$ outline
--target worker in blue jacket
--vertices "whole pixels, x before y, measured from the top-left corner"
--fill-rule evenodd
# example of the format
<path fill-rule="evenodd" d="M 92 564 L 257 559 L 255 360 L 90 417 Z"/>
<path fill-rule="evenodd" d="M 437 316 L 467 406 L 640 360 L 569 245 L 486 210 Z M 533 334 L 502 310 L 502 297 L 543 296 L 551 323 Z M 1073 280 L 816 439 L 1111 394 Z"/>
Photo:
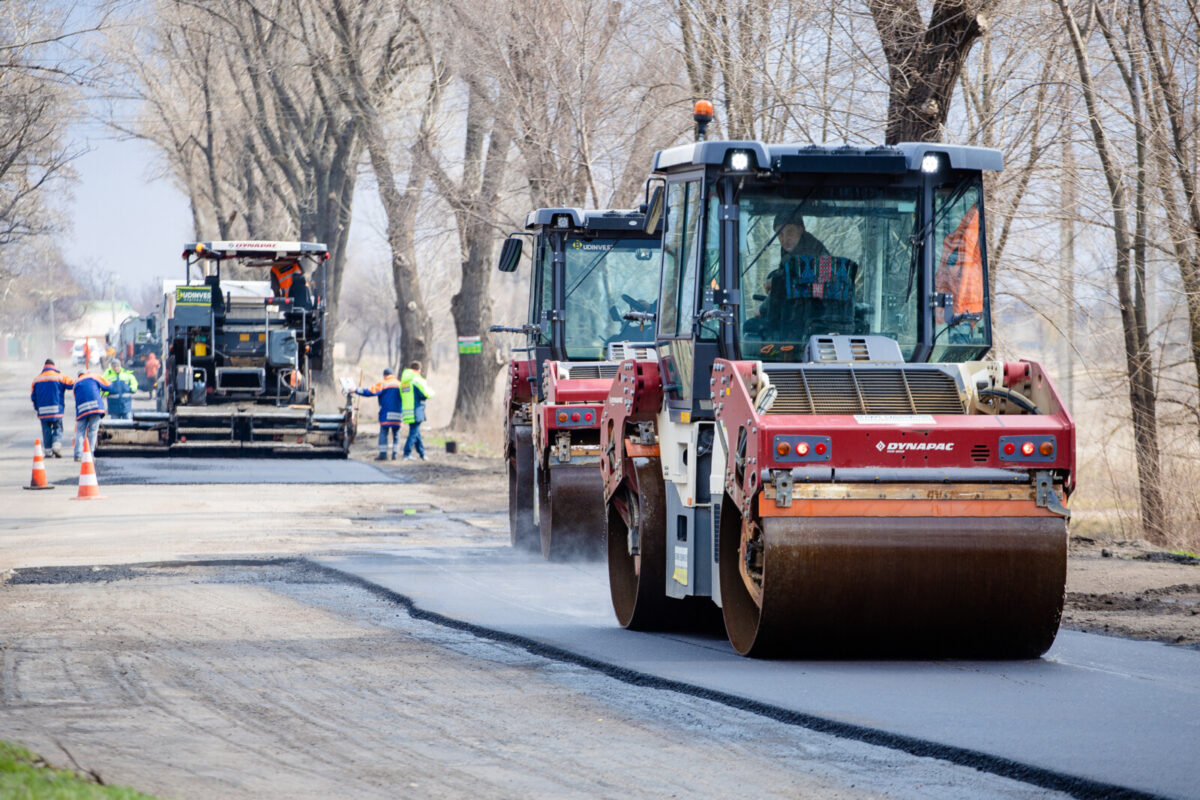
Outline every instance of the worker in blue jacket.
<path fill-rule="evenodd" d="M 82 456 L 84 437 L 87 436 L 90 451 L 94 453 L 95 449 L 100 419 L 104 416 L 106 409 L 102 395 L 106 389 L 110 388 L 110 383 L 104 377 L 88 372 L 80 372 L 74 382 L 73 387 L 76 416 L 76 431 L 74 455 L 76 461 L 80 461 Z"/>
<path fill-rule="evenodd" d="M 379 404 L 379 419 L 380 431 L 378 441 L 379 451 L 376 461 L 387 460 L 389 435 L 391 439 L 391 458 L 396 460 L 399 434 L 403 419 L 400 381 L 395 376 L 393 370 L 386 367 L 383 371 L 383 379 L 368 389 L 359 388 L 355 391 L 362 396 L 377 397 Z"/>
<path fill-rule="evenodd" d="M 61 457 L 61 440 L 63 429 L 62 419 L 65 412 L 65 394 L 74 382 L 67 376 L 58 371 L 53 360 L 46 359 L 42 371 L 33 381 L 31 391 L 31 400 L 41 424 L 42 430 L 42 438 L 45 448 L 56 458 Z"/>

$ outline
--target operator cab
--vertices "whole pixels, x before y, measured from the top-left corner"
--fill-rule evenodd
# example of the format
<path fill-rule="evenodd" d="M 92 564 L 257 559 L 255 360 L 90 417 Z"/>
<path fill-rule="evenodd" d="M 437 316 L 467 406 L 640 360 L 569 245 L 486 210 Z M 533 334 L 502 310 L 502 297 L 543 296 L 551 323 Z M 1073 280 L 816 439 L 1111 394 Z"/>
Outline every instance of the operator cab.
<path fill-rule="evenodd" d="M 833 360 L 956 362 L 979 360 L 990 350 L 991 337 L 984 222 L 982 171 L 1002 168 L 1001 154 L 991 149 L 922 143 L 875 147 L 768 145 L 755 141 L 714 141 L 685 145 L 657 152 L 653 170 L 666 187 L 656 198 L 664 213 L 663 258 L 656 334 L 672 391 L 673 406 L 711 414 L 706 366 L 716 357 L 779 363 Z"/>
<path fill-rule="evenodd" d="M 639 210 L 585 210 L 573 208 L 542 208 L 527 214 L 525 230 L 506 239 L 499 265 L 502 272 L 516 269 L 522 246 L 520 236 L 532 237 L 532 270 L 527 322 L 519 331 L 528 334 L 530 349 L 539 365 L 549 359 L 562 362 L 618 362 L 624 358 L 622 343 L 651 343 L 654 326 L 625 318 L 630 314 L 650 319 L 656 307 L 659 233 L 645 231 L 645 214 Z M 574 368 L 573 372 L 595 371 L 594 377 L 609 377 L 615 373 L 615 363 L 609 371 L 599 366 Z"/>

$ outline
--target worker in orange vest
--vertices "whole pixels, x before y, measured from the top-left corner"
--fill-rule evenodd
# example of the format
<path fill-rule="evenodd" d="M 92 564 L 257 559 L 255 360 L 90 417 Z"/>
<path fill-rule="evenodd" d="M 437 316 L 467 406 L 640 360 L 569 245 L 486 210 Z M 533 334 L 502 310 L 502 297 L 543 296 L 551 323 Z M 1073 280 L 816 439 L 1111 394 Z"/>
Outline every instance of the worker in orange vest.
<path fill-rule="evenodd" d="M 297 261 L 275 263 L 271 269 L 271 283 L 273 292 L 276 297 L 289 297 L 293 281 L 297 275 L 304 274 Z"/>
<path fill-rule="evenodd" d="M 150 352 L 147 356 L 144 364 L 144 368 L 148 384 L 148 390 L 152 398 L 155 396 L 156 382 L 161 364 L 158 358 L 154 352 Z"/>
<path fill-rule="evenodd" d="M 972 331 L 983 314 L 983 273 L 980 247 L 979 214 L 977 205 L 972 205 L 962 218 L 958 226 L 945 238 L 940 261 L 935 278 L 935 292 L 952 294 L 952 306 L 949 316 L 941 306 L 936 311 L 937 322 L 953 325 L 969 320 Z"/>

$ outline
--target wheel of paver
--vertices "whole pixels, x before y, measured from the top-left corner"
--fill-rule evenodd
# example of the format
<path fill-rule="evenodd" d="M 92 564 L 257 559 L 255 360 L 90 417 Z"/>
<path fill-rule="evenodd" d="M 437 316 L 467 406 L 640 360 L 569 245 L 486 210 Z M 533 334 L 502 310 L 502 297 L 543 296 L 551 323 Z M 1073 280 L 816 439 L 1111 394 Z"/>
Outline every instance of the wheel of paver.
<path fill-rule="evenodd" d="M 548 560 L 601 559 L 604 555 L 605 527 L 603 523 L 603 478 L 595 463 L 582 465 L 562 465 L 538 472 L 538 517 L 542 555 Z"/>
<path fill-rule="evenodd" d="M 533 508 L 534 496 L 534 462 L 531 425 L 514 425 L 511 429 L 507 461 L 509 501 L 510 543 L 515 548 L 534 552 L 539 546 L 539 532 L 534 520 Z"/>
<path fill-rule="evenodd" d="M 608 565 L 611 598 L 618 621 L 623 627 L 633 630 L 654 630 L 668 627 L 668 601 L 665 595 L 665 493 L 659 458 L 645 458 L 641 466 L 633 465 L 633 486 L 626 482 L 606 505 Z M 627 469 L 634 459 L 626 459 Z"/>
<path fill-rule="evenodd" d="M 970 517 L 743 517 L 728 496 L 724 498 L 719 536 L 720 588 L 725 629 L 736 652 L 749 656 L 815 656 L 870 655 L 930 657 L 1033 658 L 1046 651 L 1054 641 L 1061 613 L 1066 572 L 1066 523 L 1060 516 Z"/>

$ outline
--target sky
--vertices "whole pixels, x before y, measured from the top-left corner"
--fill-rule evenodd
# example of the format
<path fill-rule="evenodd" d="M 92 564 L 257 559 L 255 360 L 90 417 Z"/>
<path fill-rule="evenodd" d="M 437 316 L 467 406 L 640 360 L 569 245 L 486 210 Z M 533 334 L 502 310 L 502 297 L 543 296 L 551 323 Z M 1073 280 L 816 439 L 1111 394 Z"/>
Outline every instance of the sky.
<path fill-rule="evenodd" d="M 159 277 L 182 277 L 181 244 L 190 238 L 191 219 L 187 198 L 166 179 L 151 177 L 157 156 L 146 142 L 98 138 L 93 130 L 79 130 L 79 144 L 90 150 L 73 163 L 78 177 L 68 209 L 73 224 L 64 248 L 68 262 L 101 273 L 111 273 L 117 276 L 117 285 L 132 295 L 139 294 L 142 286 Z"/>

